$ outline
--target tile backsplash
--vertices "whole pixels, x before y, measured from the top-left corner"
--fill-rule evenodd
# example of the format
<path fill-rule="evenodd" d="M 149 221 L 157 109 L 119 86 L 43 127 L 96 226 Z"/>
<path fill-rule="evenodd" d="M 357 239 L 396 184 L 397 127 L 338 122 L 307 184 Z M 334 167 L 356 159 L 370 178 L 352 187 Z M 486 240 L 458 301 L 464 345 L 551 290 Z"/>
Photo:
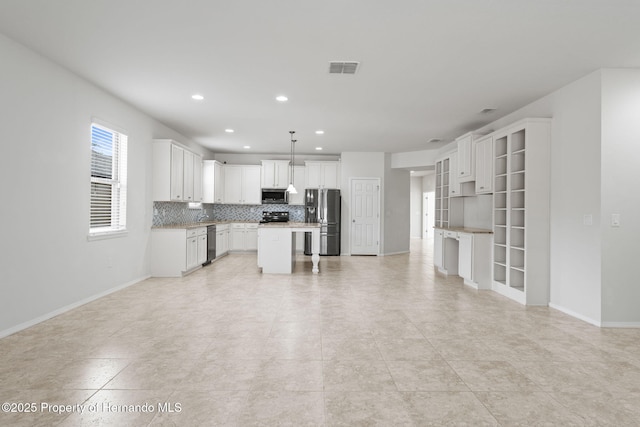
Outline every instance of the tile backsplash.
<path fill-rule="evenodd" d="M 206 215 L 205 220 L 218 220 L 261 221 L 263 211 L 288 211 L 290 216 L 290 221 L 300 222 L 304 222 L 304 207 L 295 205 L 281 205 L 277 204 L 263 205 L 226 205 L 202 204 L 202 207 L 198 209 L 189 209 L 188 203 L 174 202 L 154 202 L 153 209 L 153 226 L 159 226 L 194 222 L 198 221 L 200 215 Z"/>

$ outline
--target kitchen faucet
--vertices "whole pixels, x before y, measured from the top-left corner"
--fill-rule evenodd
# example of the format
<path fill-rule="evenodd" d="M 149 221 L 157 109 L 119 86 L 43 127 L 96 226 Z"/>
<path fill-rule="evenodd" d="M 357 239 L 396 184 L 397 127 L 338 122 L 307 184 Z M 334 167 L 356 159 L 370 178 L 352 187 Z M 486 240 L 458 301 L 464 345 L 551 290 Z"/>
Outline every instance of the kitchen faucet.
<path fill-rule="evenodd" d="M 197 218 L 197 222 L 201 222 L 204 219 L 209 217 L 203 209 L 198 215 Z"/>

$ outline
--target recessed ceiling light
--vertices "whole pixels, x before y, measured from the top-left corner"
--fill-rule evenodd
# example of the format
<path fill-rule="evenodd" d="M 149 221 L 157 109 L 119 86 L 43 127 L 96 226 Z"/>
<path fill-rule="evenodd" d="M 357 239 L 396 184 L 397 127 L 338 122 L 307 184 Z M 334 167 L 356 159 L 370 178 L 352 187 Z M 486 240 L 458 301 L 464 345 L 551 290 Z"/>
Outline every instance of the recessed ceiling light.
<path fill-rule="evenodd" d="M 287 97 L 283 95 L 280 95 L 276 97 L 276 100 L 280 102 L 284 102 L 288 101 L 288 97 Z"/>
<path fill-rule="evenodd" d="M 319 135 L 325 134 L 324 133 L 324 131 L 322 130 L 316 130 L 315 133 Z"/>
<path fill-rule="evenodd" d="M 247 145 L 243 146 L 244 149 L 250 149 L 251 147 Z"/>
<path fill-rule="evenodd" d="M 315 147 L 315 150 L 320 151 L 324 148 L 321 147 Z"/>
<path fill-rule="evenodd" d="M 192 94 L 192 99 L 200 101 L 204 99 L 204 96 L 200 94 L 194 94 L 193 96 Z"/>
<path fill-rule="evenodd" d="M 234 133 L 234 129 L 231 129 L 229 128 L 224 130 L 226 131 L 224 132 L 229 133 Z"/>
<path fill-rule="evenodd" d="M 497 110 L 494 108 L 486 108 L 482 110 L 481 109 L 480 114 L 489 114 L 494 112 Z"/>
<path fill-rule="evenodd" d="M 411 174 L 415 173 L 415 171 L 411 170 L 410 172 Z"/>
<path fill-rule="evenodd" d="M 437 143 L 443 141 L 439 138 L 432 138 L 428 140 L 428 143 Z"/>

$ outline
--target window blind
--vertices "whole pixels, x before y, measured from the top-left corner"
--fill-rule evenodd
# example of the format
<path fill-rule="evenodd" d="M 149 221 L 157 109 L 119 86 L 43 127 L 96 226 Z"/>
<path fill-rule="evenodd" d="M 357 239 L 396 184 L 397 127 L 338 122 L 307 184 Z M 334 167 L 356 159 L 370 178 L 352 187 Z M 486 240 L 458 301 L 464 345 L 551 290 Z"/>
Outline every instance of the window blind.
<path fill-rule="evenodd" d="M 103 126 L 93 123 L 91 127 L 91 181 L 90 234 L 116 232 L 126 230 L 127 156 L 127 136 Z"/>

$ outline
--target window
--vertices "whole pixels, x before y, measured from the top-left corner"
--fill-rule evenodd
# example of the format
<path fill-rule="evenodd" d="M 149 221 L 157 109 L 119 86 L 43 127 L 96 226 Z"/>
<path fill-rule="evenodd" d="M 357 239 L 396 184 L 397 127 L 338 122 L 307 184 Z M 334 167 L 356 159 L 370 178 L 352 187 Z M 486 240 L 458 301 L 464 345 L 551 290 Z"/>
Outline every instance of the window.
<path fill-rule="evenodd" d="M 91 163 L 90 236 L 105 236 L 126 231 L 127 165 L 127 136 L 103 126 L 92 122 L 91 129 Z"/>

